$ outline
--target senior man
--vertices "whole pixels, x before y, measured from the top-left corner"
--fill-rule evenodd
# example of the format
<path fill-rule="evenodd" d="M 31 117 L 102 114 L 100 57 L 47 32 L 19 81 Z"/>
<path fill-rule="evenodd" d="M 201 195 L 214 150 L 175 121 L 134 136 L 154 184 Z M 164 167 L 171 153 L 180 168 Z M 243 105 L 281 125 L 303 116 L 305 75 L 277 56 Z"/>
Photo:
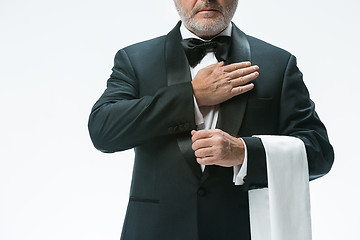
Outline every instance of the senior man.
<path fill-rule="evenodd" d="M 89 131 L 95 147 L 104 152 L 115 152 L 135 148 L 135 158 L 129 202 L 121 239 L 132 240 L 251 240 L 248 193 L 250 189 L 263 188 L 268 185 L 266 155 L 262 140 L 254 135 L 279 135 L 295 137 L 303 142 L 306 150 L 310 180 L 320 177 L 330 170 L 333 160 L 333 152 L 324 126 L 318 117 L 303 81 L 294 56 L 286 51 L 247 35 L 237 28 L 231 21 L 238 4 L 238 0 L 173 0 L 182 20 L 167 35 L 132 45 L 118 51 L 111 76 L 108 81 L 106 90 L 93 107 L 89 120 Z"/>

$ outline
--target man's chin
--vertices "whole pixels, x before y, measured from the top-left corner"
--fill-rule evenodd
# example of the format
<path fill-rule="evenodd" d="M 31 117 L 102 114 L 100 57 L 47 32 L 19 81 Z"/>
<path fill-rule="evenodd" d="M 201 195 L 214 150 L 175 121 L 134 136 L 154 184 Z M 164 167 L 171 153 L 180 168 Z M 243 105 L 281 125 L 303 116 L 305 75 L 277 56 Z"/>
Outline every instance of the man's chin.
<path fill-rule="evenodd" d="M 192 32 L 196 34 L 196 35 L 205 39 L 212 37 L 216 35 L 226 28 L 226 26 L 227 26 L 223 17 L 221 14 L 215 17 L 216 16 L 209 18 L 201 17 L 198 13 L 197 16 L 195 16 L 191 19 L 188 21 L 185 20 L 185 24 L 188 29 Z"/>
<path fill-rule="evenodd" d="M 196 21 L 194 21 L 195 25 L 202 29 L 206 29 L 213 28 L 219 25 L 223 25 L 224 23 L 224 21 L 221 16 L 215 16 L 217 17 L 212 17 L 196 19 Z"/>

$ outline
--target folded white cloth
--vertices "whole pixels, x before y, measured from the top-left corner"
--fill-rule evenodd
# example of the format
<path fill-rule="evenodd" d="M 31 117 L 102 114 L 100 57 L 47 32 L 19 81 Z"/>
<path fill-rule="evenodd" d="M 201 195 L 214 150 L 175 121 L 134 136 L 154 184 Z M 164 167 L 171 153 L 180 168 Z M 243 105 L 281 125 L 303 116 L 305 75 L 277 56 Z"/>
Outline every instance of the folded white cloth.
<path fill-rule="evenodd" d="M 298 138 L 285 136 L 256 136 L 262 139 L 266 154 L 268 181 L 268 188 L 251 190 L 249 192 L 250 222 L 252 240 L 311 240 L 312 236 L 311 231 L 310 200 L 308 166 L 305 147 L 302 141 Z"/>

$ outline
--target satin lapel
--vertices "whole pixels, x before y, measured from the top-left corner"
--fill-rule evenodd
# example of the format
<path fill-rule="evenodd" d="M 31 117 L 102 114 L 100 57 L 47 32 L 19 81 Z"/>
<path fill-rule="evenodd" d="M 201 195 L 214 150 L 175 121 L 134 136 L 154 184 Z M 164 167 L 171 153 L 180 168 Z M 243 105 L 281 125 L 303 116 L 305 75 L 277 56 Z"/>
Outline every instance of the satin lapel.
<path fill-rule="evenodd" d="M 245 93 L 238 96 L 234 97 L 227 101 L 220 104 L 219 116 L 216 127 L 228 133 L 233 136 L 237 136 L 242 123 L 243 117 L 244 117 L 248 94 Z M 232 35 L 232 39 L 231 46 L 228 59 L 225 63 L 228 64 L 245 61 L 251 61 L 250 46 L 245 34 L 233 24 Z"/>
<path fill-rule="evenodd" d="M 173 85 L 178 83 L 187 82 L 191 81 L 191 75 L 189 67 L 188 61 L 182 47 L 181 42 L 182 38 L 180 32 L 180 28 L 181 22 L 179 22 L 173 30 L 166 36 L 165 45 L 166 68 L 167 74 L 167 80 L 168 86 Z M 195 156 L 191 146 L 192 146 L 191 136 L 190 132 L 178 136 L 177 139 L 178 145 L 184 157 L 197 177 L 200 178 L 201 176 L 201 169 L 200 165 L 196 161 Z"/>

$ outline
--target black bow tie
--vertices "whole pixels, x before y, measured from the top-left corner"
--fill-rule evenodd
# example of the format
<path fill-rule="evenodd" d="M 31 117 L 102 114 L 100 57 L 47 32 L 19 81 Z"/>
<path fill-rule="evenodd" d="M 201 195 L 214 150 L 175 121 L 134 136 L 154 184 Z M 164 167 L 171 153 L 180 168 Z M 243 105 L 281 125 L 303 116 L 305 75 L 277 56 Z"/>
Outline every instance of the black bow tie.
<path fill-rule="evenodd" d="M 207 42 L 194 38 L 184 39 L 181 43 L 183 46 L 189 62 L 190 66 L 194 67 L 202 60 L 205 55 L 207 51 L 213 51 L 218 61 L 225 61 L 227 58 L 228 52 L 230 45 L 230 36 L 219 36 Z"/>

